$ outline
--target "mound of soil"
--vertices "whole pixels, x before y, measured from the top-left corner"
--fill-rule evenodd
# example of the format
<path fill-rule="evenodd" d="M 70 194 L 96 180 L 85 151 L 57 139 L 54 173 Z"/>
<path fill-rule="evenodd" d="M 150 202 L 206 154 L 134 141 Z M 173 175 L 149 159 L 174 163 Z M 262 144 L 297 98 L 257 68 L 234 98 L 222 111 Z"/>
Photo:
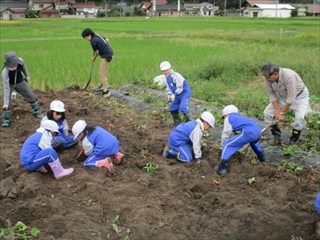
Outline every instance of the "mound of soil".
<path fill-rule="evenodd" d="M 319 219 L 314 210 L 314 200 L 320 184 L 317 171 L 312 168 L 306 168 L 297 174 L 293 174 L 283 167 L 271 165 L 252 165 L 247 157 L 238 153 L 233 157 L 231 171 L 227 176 L 221 177 L 213 171 L 213 165 L 219 164 L 219 149 L 215 148 L 208 139 L 204 139 L 203 160 L 201 164 L 183 164 L 173 160 L 164 160 L 161 155 L 172 126 L 166 121 L 168 113 L 166 109 L 142 111 L 129 107 L 115 99 L 106 99 L 80 90 L 76 87 L 71 87 L 59 92 L 47 93 L 36 91 L 42 112 L 46 110 L 52 100 L 57 99 L 64 101 L 67 110 L 66 115 L 70 128 L 78 119 L 85 119 L 89 125 L 98 125 L 107 129 L 118 138 L 125 156 L 123 164 L 119 165 L 111 178 L 106 176 L 106 171 L 99 169 L 86 169 L 76 159 L 81 146 L 59 153 L 60 159 L 65 167 L 75 167 L 75 173 L 57 181 L 53 178 L 52 173 L 44 174 L 26 171 L 20 164 L 19 155 L 21 147 L 26 138 L 39 127 L 40 121 L 32 116 L 30 106 L 19 97 L 13 102 L 12 125 L 8 128 L 1 128 L 0 183 L 0 217 L 15 223 L 20 220 L 28 226 L 38 227 L 41 231 L 39 239 L 79 239 L 83 240 L 106 239 L 217 239 L 221 240 L 238 239 L 257 240 L 301 239 L 308 240 L 315 239 L 315 224 Z M 149 162 L 158 167 L 155 172 L 148 174 L 145 167 Z M 247 179 L 255 177 L 255 183 L 249 184 Z"/>

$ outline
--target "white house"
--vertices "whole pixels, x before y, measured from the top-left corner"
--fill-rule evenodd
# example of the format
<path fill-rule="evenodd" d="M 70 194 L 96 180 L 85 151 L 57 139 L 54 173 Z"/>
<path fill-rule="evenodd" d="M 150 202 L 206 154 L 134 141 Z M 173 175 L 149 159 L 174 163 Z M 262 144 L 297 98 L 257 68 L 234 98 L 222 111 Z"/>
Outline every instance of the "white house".
<path fill-rule="evenodd" d="M 256 4 L 251 7 L 246 8 L 243 12 L 243 16 L 246 17 L 250 17 L 269 18 L 286 18 L 291 17 L 291 11 L 296 8 L 288 4 Z"/>
<path fill-rule="evenodd" d="M 190 15 L 203 16 L 214 16 L 216 11 L 218 11 L 219 7 L 215 6 L 214 7 L 211 3 L 205 2 L 198 4 L 190 3 L 192 4 L 185 3 L 184 6 L 186 10 L 186 14 Z"/>

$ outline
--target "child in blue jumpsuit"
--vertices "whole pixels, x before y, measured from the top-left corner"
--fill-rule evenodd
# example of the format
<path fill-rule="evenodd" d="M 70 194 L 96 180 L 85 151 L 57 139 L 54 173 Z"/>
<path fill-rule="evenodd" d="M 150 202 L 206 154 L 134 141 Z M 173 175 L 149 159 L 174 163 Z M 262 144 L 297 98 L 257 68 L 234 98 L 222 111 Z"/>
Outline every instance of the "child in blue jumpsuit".
<path fill-rule="evenodd" d="M 48 172 L 44 165 L 48 164 L 52 170 L 55 178 L 59 179 L 64 176 L 69 175 L 75 170 L 72 168 L 64 169 L 61 164 L 56 151 L 52 148 L 51 143 L 55 135 L 59 132 L 57 123 L 51 120 L 46 120 L 41 122 L 41 126 L 37 129 L 35 133 L 30 136 L 24 143 L 21 150 L 20 155 L 21 164 L 29 171 L 39 171 L 44 173 Z"/>
<path fill-rule="evenodd" d="M 228 164 L 229 158 L 243 146 L 249 143 L 254 152 L 256 153 L 258 158 L 261 163 L 265 162 L 265 159 L 263 151 L 259 143 L 261 136 L 261 129 L 254 120 L 248 117 L 238 114 L 238 109 L 233 105 L 227 105 L 223 110 L 222 118 L 224 119 L 224 126 L 221 138 L 222 150 L 220 166 L 216 167 L 216 171 L 220 174 L 227 174 L 228 170 Z M 230 137 L 232 133 L 236 133 L 234 136 Z"/>
<path fill-rule="evenodd" d="M 168 96 L 168 101 L 171 102 L 169 109 L 172 115 L 175 127 L 180 123 L 179 111 L 183 114 L 186 122 L 190 121 L 191 119 L 189 115 L 189 111 L 188 106 L 191 96 L 191 90 L 189 85 L 186 79 L 180 74 L 176 72 L 171 68 L 171 64 L 167 61 L 165 61 L 160 64 L 160 70 L 166 77 L 167 88 L 166 89 Z"/>
<path fill-rule="evenodd" d="M 82 142 L 84 153 L 87 157 L 84 162 L 84 166 L 88 168 L 95 167 L 103 167 L 107 169 L 107 173 L 110 174 L 113 172 L 113 164 L 120 164 L 124 155 L 119 150 L 119 141 L 113 135 L 103 128 L 98 126 L 88 126 L 84 120 L 79 120 L 72 126 L 72 131 L 74 135 L 74 138 L 78 138 Z"/>
<path fill-rule="evenodd" d="M 53 100 L 50 105 L 50 109 L 48 112 L 46 117 L 44 117 L 42 121 L 48 120 L 52 120 L 56 122 L 57 123 L 59 128 L 59 132 L 57 136 L 53 139 L 52 143 L 52 147 L 57 151 L 71 148 L 77 145 L 79 141 L 72 136 L 68 134 L 69 128 L 66 118 L 65 120 L 65 111 L 64 104 L 63 102 L 58 100 Z"/>
<path fill-rule="evenodd" d="M 315 204 L 315 208 L 318 214 L 320 215 L 320 192 L 319 192 L 316 199 Z"/>
<path fill-rule="evenodd" d="M 203 135 L 204 131 L 206 131 L 212 127 L 214 129 L 215 120 L 214 116 L 209 112 L 205 112 L 201 115 L 200 119 L 192 120 L 186 123 L 182 123 L 173 129 L 168 138 L 168 143 L 165 148 L 163 154 L 163 158 L 175 158 L 180 161 L 185 162 L 191 162 L 194 158 L 199 164 L 202 159 L 201 144 L 201 139 Z M 190 146 L 193 149 L 194 157 L 193 156 Z"/>

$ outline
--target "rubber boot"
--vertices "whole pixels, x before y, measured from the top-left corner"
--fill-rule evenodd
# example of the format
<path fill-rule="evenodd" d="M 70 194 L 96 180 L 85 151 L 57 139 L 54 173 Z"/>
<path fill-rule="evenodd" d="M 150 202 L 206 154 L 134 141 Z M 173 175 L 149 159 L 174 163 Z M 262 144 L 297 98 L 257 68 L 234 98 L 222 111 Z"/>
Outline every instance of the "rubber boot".
<path fill-rule="evenodd" d="M 184 114 L 185 120 L 185 122 L 187 122 L 191 120 L 190 114 L 189 113 L 185 113 L 187 114 Z"/>
<path fill-rule="evenodd" d="M 296 144 L 300 136 L 301 131 L 294 129 L 292 130 L 292 134 L 289 140 L 289 145 L 293 145 Z"/>
<path fill-rule="evenodd" d="M 266 161 L 265 156 L 263 153 L 261 154 L 257 154 L 257 157 L 258 159 L 261 164 L 265 164 Z"/>
<path fill-rule="evenodd" d="M 180 124 L 181 120 L 180 119 L 179 112 L 178 111 L 175 111 L 171 112 L 171 114 L 173 118 L 174 126 L 178 126 L 176 125 Z"/>
<path fill-rule="evenodd" d="M 220 175 L 226 175 L 228 172 L 228 161 L 226 160 L 221 160 L 220 165 L 215 167 L 215 171 Z"/>
<path fill-rule="evenodd" d="M 38 102 L 34 102 L 36 103 L 31 103 L 31 105 L 33 112 L 33 116 L 37 118 L 41 119 L 45 116 L 39 112 L 39 107 Z"/>
<path fill-rule="evenodd" d="M 110 157 L 108 157 L 104 159 L 96 162 L 96 166 L 100 168 L 102 167 L 106 168 L 107 171 L 107 175 L 110 176 L 111 176 L 111 173 L 112 175 L 114 169 L 112 161 Z"/>
<path fill-rule="evenodd" d="M 64 169 L 61 164 L 60 160 L 58 159 L 53 162 L 49 163 L 48 164 L 52 170 L 55 178 L 56 179 L 58 180 L 63 177 L 71 174 L 74 170 L 73 168 Z"/>
<path fill-rule="evenodd" d="M 121 164 L 122 160 L 124 156 L 124 154 L 120 152 L 118 152 L 118 153 L 112 156 L 111 156 L 113 163 L 113 164 L 117 165 Z"/>
<path fill-rule="evenodd" d="M 2 127 L 9 127 L 10 125 L 10 112 L 8 111 L 3 111 L 2 114 Z"/>
<path fill-rule="evenodd" d="M 271 132 L 274 137 L 273 143 L 270 145 L 275 146 L 280 145 L 281 133 L 281 131 L 278 125 L 279 124 L 274 124 L 276 125 L 271 126 Z"/>
<path fill-rule="evenodd" d="M 48 170 L 44 167 L 46 166 L 43 166 L 39 167 L 36 171 L 43 173 L 48 173 Z"/>

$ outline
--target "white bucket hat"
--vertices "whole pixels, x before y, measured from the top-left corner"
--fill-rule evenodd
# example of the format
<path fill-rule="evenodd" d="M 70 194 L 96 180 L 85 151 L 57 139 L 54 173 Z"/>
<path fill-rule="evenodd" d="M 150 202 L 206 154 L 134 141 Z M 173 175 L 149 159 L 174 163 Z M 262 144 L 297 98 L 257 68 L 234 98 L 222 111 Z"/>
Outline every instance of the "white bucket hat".
<path fill-rule="evenodd" d="M 164 62 L 161 62 L 160 66 L 160 70 L 163 71 L 168 69 L 171 68 L 171 64 L 167 61 L 162 61 Z"/>
<path fill-rule="evenodd" d="M 207 112 L 203 112 L 200 117 L 205 121 L 213 128 L 215 128 L 215 118 L 210 112 L 206 111 Z"/>
<path fill-rule="evenodd" d="M 53 132 L 57 132 L 57 133 L 59 132 L 59 128 L 58 125 L 55 121 L 51 120 L 43 120 L 41 123 L 40 127 L 41 127 L 45 129 Z"/>
<path fill-rule="evenodd" d="M 85 128 L 87 125 L 85 121 L 83 120 L 78 120 L 73 126 L 72 128 L 72 132 L 74 136 L 74 139 L 76 139 L 79 135 Z"/>
<path fill-rule="evenodd" d="M 51 102 L 50 106 L 50 110 L 57 112 L 65 112 L 64 104 L 63 102 L 58 100 L 55 100 Z"/>
<path fill-rule="evenodd" d="M 229 105 L 225 107 L 222 112 L 222 119 L 225 115 L 233 113 L 237 113 L 239 112 L 237 107 L 233 105 Z"/>
<path fill-rule="evenodd" d="M 17 56 L 15 52 L 7 52 L 5 55 L 5 67 L 14 69 L 15 68 L 16 68 L 18 64 L 22 64 L 22 62 Z"/>

